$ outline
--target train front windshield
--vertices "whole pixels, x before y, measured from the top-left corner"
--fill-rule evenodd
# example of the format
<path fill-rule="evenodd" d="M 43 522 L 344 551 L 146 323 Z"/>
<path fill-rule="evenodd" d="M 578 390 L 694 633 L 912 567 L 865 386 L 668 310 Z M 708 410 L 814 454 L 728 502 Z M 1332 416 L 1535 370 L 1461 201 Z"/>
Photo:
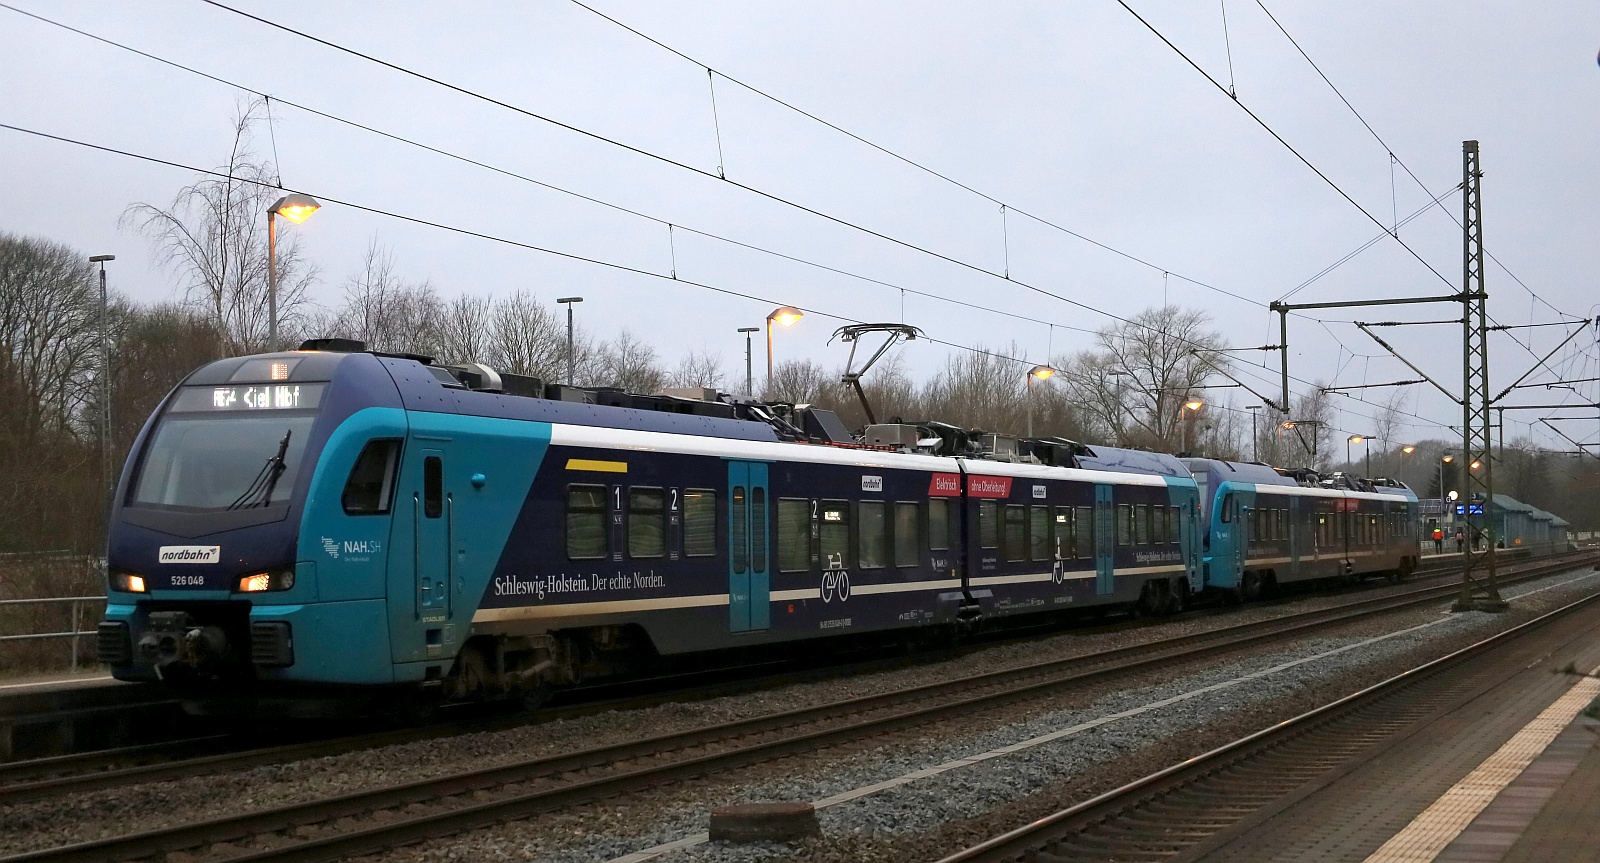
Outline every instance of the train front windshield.
<path fill-rule="evenodd" d="M 286 502 L 291 496 L 325 385 L 301 383 L 183 387 L 161 420 L 145 452 L 130 504 L 194 512 L 220 511 L 262 508 Z"/>

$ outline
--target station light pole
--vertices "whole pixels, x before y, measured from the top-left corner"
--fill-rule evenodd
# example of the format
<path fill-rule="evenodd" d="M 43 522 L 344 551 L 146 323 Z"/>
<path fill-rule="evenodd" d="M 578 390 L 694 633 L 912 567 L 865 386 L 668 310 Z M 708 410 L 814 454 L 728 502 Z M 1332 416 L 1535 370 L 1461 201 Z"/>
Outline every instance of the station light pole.
<path fill-rule="evenodd" d="M 100 298 L 99 321 L 101 402 L 100 409 L 100 442 L 102 469 L 102 489 L 109 493 L 111 486 L 110 450 L 111 392 L 109 346 L 107 277 L 104 263 L 115 260 L 115 255 L 96 255 L 89 258 L 90 263 L 99 265 L 99 278 Z"/>
<path fill-rule="evenodd" d="M 790 327 L 804 317 L 804 313 L 796 308 L 789 306 L 784 306 L 773 310 L 766 318 L 767 360 L 767 382 L 770 389 L 773 370 L 773 322 L 779 323 L 785 327 Z"/>
<path fill-rule="evenodd" d="M 754 397 L 753 384 L 752 357 L 752 345 L 753 333 L 759 331 L 759 327 L 738 328 L 738 332 L 746 335 L 746 383 L 745 394 Z"/>
<path fill-rule="evenodd" d="M 1200 399 L 1192 399 L 1185 402 L 1180 409 L 1180 446 L 1179 451 L 1180 455 L 1186 454 L 1187 446 L 1187 428 L 1185 414 L 1198 412 L 1204 405 L 1204 401 Z"/>
<path fill-rule="evenodd" d="M 1357 434 L 1351 435 L 1347 438 L 1347 454 L 1346 465 L 1348 466 L 1352 464 L 1351 451 L 1351 444 L 1356 443 L 1363 443 L 1364 447 L 1364 475 L 1370 478 L 1370 436 Z"/>
<path fill-rule="evenodd" d="M 269 280 L 268 291 L 268 351 L 278 351 L 278 317 L 277 310 L 278 286 L 276 260 L 276 216 L 281 216 L 296 224 L 302 223 L 321 207 L 319 202 L 307 195 L 295 193 L 280 197 L 267 211 Z"/>
<path fill-rule="evenodd" d="M 1033 423 L 1034 410 L 1033 397 L 1033 390 L 1034 380 L 1045 381 L 1054 375 L 1056 370 L 1046 365 L 1037 365 L 1029 371 L 1027 378 L 1027 436 L 1031 438 L 1034 434 Z"/>
<path fill-rule="evenodd" d="M 1259 436 L 1257 428 L 1257 419 L 1259 415 L 1259 411 L 1263 409 L 1264 405 L 1246 405 L 1251 414 L 1252 424 L 1252 460 L 1256 462 L 1260 462 L 1259 455 Z"/>
<path fill-rule="evenodd" d="M 567 297 L 565 298 L 558 298 L 557 303 L 567 305 L 567 337 L 568 385 L 576 386 L 575 370 L 575 346 L 573 304 L 584 302 L 584 297 Z"/>

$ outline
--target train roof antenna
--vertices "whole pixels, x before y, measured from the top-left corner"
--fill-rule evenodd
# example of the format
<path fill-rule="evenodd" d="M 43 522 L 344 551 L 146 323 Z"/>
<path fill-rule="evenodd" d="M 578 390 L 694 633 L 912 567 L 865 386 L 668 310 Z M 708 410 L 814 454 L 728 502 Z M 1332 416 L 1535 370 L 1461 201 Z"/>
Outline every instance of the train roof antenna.
<path fill-rule="evenodd" d="M 862 323 L 843 326 L 835 331 L 829 342 L 836 338 L 851 344 L 851 350 L 841 381 L 853 389 L 864 410 L 868 425 L 877 424 L 875 414 L 860 383 L 861 378 L 901 338 L 910 341 L 925 335 L 919 328 L 901 323 Z M 860 337 L 871 333 L 881 333 L 886 336 L 885 340 L 870 357 L 857 369 L 852 370 Z"/>

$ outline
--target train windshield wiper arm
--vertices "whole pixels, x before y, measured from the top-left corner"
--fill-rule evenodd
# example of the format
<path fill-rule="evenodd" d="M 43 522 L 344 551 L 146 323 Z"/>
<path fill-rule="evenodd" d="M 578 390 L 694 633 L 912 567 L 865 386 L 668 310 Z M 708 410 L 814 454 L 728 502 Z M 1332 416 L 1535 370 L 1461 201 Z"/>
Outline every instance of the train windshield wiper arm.
<path fill-rule="evenodd" d="M 246 490 L 228 506 L 229 510 L 270 505 L 272 492 L 285 469 L 285 457 L 292 434 L 292 429 L 288 429 L 280 440 L 275 454 L 271 456 Z M 260 500 L 254 501 L 257 496 Z"/>

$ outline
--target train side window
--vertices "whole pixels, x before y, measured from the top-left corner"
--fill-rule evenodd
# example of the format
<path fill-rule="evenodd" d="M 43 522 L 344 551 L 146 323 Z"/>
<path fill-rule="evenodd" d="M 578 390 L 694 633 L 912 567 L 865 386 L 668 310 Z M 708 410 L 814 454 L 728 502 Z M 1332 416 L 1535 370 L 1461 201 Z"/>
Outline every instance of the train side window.
<path fill-rule="evenodd" d="M 927 502 L 928 514 L 928 548 L 932 551 L 941 551 L 948 550 L 950 546 L 949 539 L 950 532 L 949 525 L 949 501 L 944 499 L 932 499 Z"/>
<path fill-rule="evenodd" d="M 980 500 L 978 507 L 979 533 L 979 544 L 981 548 L 990 549 L 998 548 L 1000 531 L 999 522 L 999 506 L 997 502 L 992 500 Z"/>
<path fill-rule="evenodd" d="M 1128 546 L 1132 540 L 1132 509 L 1130 505 L 1122 504 L 1117 506 L 1117 546 Z"/>
<path fill-rule="evenodd" d="M 1135 505 L 1133 508 L 1134 518 L 1135 545 L 1148 545 L 1151 540 L 1149 519 L 1150 509 L 1149 505 Z"/>
<path fill-rule="evenodd" d="M 1153 544 L 1161 545 L 1166 544 L 1168 524 L 1167 519 L 1167 506 L 1158 504 L 1151 507 L 1151 540 Z"/>
<path fill-rule="evenodd" d="M 858 518 L 858 566 L 863 569 L 875 569 L 884 567 L 886 563 L 886 511 L 885 503 L 881 501 L 863 501 L 859 503 Z"/>
<path fill-rule="evenodd" d="M 706 557 L 716 555 L 716 492 L 705 489 L 685 489 L 684 494 L 684 554 L 689 557 Z"/>
<path fill-rule="evenodd" d="M 777 564 L 780 572 L 801 572 L 810 569 L 810 500 L 781 498 L 777 501 Z"/>
<path fill-rule="evenodd" d="M 662 488 L 629 488 L 627 533 L 629 556 L 635 558 L 655 558 L 665 556 L 665 493 Z"/>
<path fill-rule="evenodd" d="M 439 457 L 430 456 L 424 459 L 424 515 L 428 518 L 439 518 L 442 514 L 442 503 L 443 499 L 442 486 L 442 461 Z"/>
<path fill-rule="evenodd" d="M 1234 497 L 1231 493 L 1224 496 L 1220 510 L 1220 519 L 1222 523 L 1232 523 L 1234 516 Z"/>
<path fill-rule="evenodd" d="M 1083 558 L 1089 558 L 1094 556 L 1095 529 L 1094 524 L 1094 511 L 1092 507 L 1076 507 L 1076 514 L 1074 520 L 1074 529 L 1076 557 Z"/>
<path fill-rule="evenodd" d="M 349 515 L 368 515 L 389 513 L 391 506 L 395 472 L 400 446 L 399 439 L 369 440 L 358 456 L 345 485 L 341 501 L 344 512 Z"/>
<path fill-rule="evenodd" d="M 1067 558 L 1076 558 L 1076 535 L 1073 523 L 1073 508 L 1059 506 L 1054 508 L 1055 547 L 1060 557 Z"/>
<path fill-rule="evenodd" d="M 919 506 L 914 502 L 896 502 L 894 506 L 894 562 L 896 567 L 914 567 L 920 563 Z"/>
<path fill-rule="evenodd" d="M 566 520 L 566 545 L 568 558 L 576 560 L 589 559 L 602 559 L 607 557 L 607 493 L 604 486 L 590 485 L 573 485 L 568 488 Z"/>
<path fill-rule="evenodd" d="M 765 572 L 767 568 L 768 546 L 768 518 L 766 489 L 761 487 L 752 487 L 750 495 L 750 508 L 751 536 L 750 541 L 751 569 L 756 572 Z"/>
<path fill-rule="evenodd" d="M 1181 542 L 1182 533 L 1181 518 L 1181 508 L 1177 506 L 1167 506 L 1168 524 L 1168 544 L 1176 544 Z"/>
<path fill-rule="evenodd" d="M 846 501 L 823 501 L 819 534 L 821 561 L 825 569 L 836 570 L 849 568 L 850 541 L 849 506 Z"/>
<path fill-rule="evenodd" d="M 731 493 L 730 541 L 732 572 L 743 573 L 749 568 L 749 538 L 746 490 L 744 486 L 735 486 Z"/>
<path fill-rule="evenodd" d="M 1005 513 L 1004 557 L 1009 562 L 1017 562 L 1026 560 L 1027 550 L 1026 527 L 1026 507 L 1019 505 L 1006 505 Z"/>
<path fill-rule="evenodd" d="M 1030 509 L 1029 539 L 1030 555 L 1033 561 L 1047 561 L 1053 559 L 1053 551 L 1050 530 L 1049 508 L 1045 506 L 1035 506 Z"/>

